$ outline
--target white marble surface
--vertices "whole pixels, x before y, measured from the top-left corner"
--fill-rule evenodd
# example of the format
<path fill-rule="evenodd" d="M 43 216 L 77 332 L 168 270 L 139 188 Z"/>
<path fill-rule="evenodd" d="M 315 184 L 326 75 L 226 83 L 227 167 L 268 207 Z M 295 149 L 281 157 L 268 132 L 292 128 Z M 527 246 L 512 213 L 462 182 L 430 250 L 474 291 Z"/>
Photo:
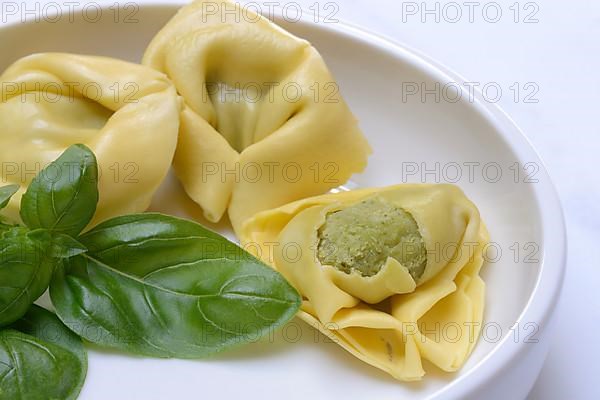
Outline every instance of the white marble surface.
<path fill-rule="evenodd" d="M 600 128 L 595 121 L 599 112 L 600 72 L 600 2 L 593 0 L 575 0 L 568 2 L 556 0 L 533 1 L 497 0 L 494 5 L 486 7 L 487 1 L 471 2 L 471 13 L 467 2 L 458 1 L 452 6 L 443 6 L 449 2 L 377 0 L 298 0 L 292 1 L 272 0 L 281 4 L 295 3 L 314 10 L 319 9 L 323 18 L 333 12 L 332 18 L 344 20 L 392 38 L 424 53 L 449 67 L 470 81 L 500 87 L 503 93 L 498 102 L 524 131 L 542 157 L 556 185 L 564 206 L 570 244 L 567 272 L 554 340 L 546 363 L 529 399 L 600 399 L 600 387 L 597 376 L 600 347 L 597 340 L 600 336 L 600 263 L 594 253 L 600 239 L 600 179 L 594 156 L 600 153 Z M 500 21 L 494 23 L 497 8 L 503 12 Z M 520 89 L 519 97 L 515 98 L 515 81 Z M 461 18 L 457 18 L 457 9 L 462 12 Z M 293 4 L 288 11 L 295 12 Z"/>

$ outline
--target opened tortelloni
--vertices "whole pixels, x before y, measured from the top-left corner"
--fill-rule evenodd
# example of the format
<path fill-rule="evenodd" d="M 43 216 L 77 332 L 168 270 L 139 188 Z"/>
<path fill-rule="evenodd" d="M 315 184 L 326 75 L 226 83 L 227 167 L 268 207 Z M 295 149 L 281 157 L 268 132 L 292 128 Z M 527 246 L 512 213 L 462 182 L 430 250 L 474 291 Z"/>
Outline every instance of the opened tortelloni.
<path fill-rule="evenodd" d="M 484 303 L 484 284 L 478 273 L 483 261 L 482 252 L 488 242 L 488 236 L 477 209 L 455 185 L 410 185 L 406 184 L 376 189 L 368 189 L 318 196 L 259 213 L 246 221 L 241 231 L 243 245 L 283 274 L 304 297 L 301 318 L 335 339 L 344 348 L 362 360 L 402 380 L 417 380 L 423 376 L 422 360 L 426 359 L 445 371 L 454 371 L 461 367 L 473 348 L 481 327 Z"/>
<path fill-rule="evenodd" d="M 83 143 L 93 150 L 97 157 L 99 170 L 99 201 L 93 224 L 117 215 L 143 211 L 149 206 L 152 196 L 169 170 L 176 146 L 179 122 L 180 101 L 173 86 L 163 74 L 147 67 L 109 58 L 59 53 L 43 53 L 22 58 L 9 67 L 0 78 L 0 160 L 2 164 L 2 184 L 20 184 L 20 190 L 10 201 L 5 213 L 17 220 L 20 198 L 35 175 L 72 144 Z"/>
<path fill-rule="evenodd" d="M 187 194 L 201 206 L 207 219 L 216 223 L 227 211 L 233 226 L 238 231 L 245 219 L 257 212 L 310 196 L 325 193 L 331 188 L 342 184 L 354 173 L 359 172 L 365 167 L 370 148 L 358 127 L 357 122 L 339 92 L 338 86 L 317 50 L 308 42 L 292 35 L 268 20 L 231 1 L 204 1 L 200 0 L 182 8 L 151 42 L 142 62 L 168 75 L 185 101 L 178 145 L 174 161 L 174 169 Z"/>

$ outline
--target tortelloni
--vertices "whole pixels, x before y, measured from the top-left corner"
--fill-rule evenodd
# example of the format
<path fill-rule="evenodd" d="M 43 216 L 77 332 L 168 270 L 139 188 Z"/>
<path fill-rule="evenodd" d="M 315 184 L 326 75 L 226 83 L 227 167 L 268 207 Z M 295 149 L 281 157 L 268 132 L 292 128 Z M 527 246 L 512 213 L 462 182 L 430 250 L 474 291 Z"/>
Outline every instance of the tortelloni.
<path fill-rule="evenodd" d="M 426 359 L 445 371 L 454 371 L 461 367 L 472 350 L 479 335 L 483 316 L 484 298 L 484 284 L 479 274 L 483 261 L 483 251 L 488 242 L 488 235 L 477 209 L 455 185 L 405 185 L 329 194 L 302 200 L 271 210 L 259 213 L 246 221 L 241 231 L 241 240 L 245 248 L 269 263 L 289 280 L 304 297 L 300 317 L 334 339 L 353 355 L 401 380 L 418 380 L 425 374 L 421 361 Z"/>
<path fill-rule="evenodd" d="M 181 104 L 174 87 L 164 74 L 147 67 L 109 58 L 57 53 L 43 53 L 22 58 L 9 67 L 0 78 L 1 85 L 0 122 L 0 156 L 3 184 L 19 184 L 21 188 L 11 201 L 6 213 L 14 219 L 18 218 L 20 197 L 37 172 L 59 156 L 69 145 L 83 143 L 93 150 L 97 157 L 99 170 L 99 201 L 93 224 L 117 215 L 143 211 L 149 206 L 152 196 L 168 172 L 176 148 Z"/>
<path fill-rule="evenodd" d="M 294 36 L 268 20 L 233 2 L 196 1 L 179 11 L 151 42 L 143 58 L 143 63 L 167 74 L 185 101 L 178 145 L 174 161 L 175 172 L 188 195 L 201 206 L 207 219 L 216 223 L 227 211 L 234 228 L 238 231 L 243 221 L 257 212 L 280 206 L 289 202 L 323 193 L 343 183 L 353 174 L 363 170 L 371 150 L 348 106 L 340 95 L 338 87 L 321 56 L 310 43 Z"/>

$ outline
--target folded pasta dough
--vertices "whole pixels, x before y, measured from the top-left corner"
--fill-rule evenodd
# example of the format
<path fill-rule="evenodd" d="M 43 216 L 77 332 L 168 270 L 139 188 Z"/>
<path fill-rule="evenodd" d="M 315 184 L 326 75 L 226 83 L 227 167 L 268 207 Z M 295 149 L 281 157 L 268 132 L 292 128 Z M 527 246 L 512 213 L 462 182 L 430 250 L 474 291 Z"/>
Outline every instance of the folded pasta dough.
<path fill-rule="evenodd" d="M 6 212 L 11 217 L 17 219 L 20 199 L 28 185 L 39 170 L 55 159 L 69 146 L 76 143 L 83 143 L 93 150 L 97 157 L 99 170 L 99 201 L 92 225 L 116 215 L 143 211 L 149 206 L 152 196 L 170 169 L 177 141 L 179 121 L 180 101 L 173 86 L 163 74 L 147 67 L 110 58 L 58 53 L 43 53 L 22 58 L 10 66 L 0 77 L 1 86 L 0 121 L 0 159 L 3 163 L 2 176 L 4 183 L 20 184 L 20 190 L 11 200 Z"/>
<path fill-rule="evenodd" d="M 454 371 L 461 367 L 472 350 L 480 332 L 484 303 L 484 284 L 479 274 L 483 259 L 482 252 L 488 241 L 488 234 L 476 208 L 455 185 L 406 184 L 387 187 L 329 194 L 297 201 L 275 209 L 259 213 L 247 220 L 241 230 L 241 241 L 244 247 L 282 273 L 304 297 L 301 318 L 331 337 L 353 355 L 401 380 L 419 380 L 424 374 L 421 360 L 426 359 L 445 371 Z M 373 258 L 373 253 L 381 253 L 379 270 L 353 269 L 342 271 L 322 262 L 323 256 L 319 251 L 326 225 L 335 220 L 331 217 L 344 211 L 363 210 L 368 206 L 373 208 L 363 216 L 351 213 L 348 224 L 337 233 L 344 240 L 334 252 L 347 262 L 348 246 L 362 230 L 367 233 L 364 239 L 371 248 L 357 246 L 351 261 L 362 267 L 361 260 Z M 405 221 L 396 215 L 412 215 L 427 258 L 421 261 L 424 267 L 413 273 L 394 251 L 395 246 L 387 253 L 385 246 L 395 234 L 386 221 Z M 382 230 L 380 237 L 369 228 Z M 409 256 L 408 262 L 422 259 Z"/>
<path fill-rule="evenodd" d="M 179 141 L 174 161 L 174 169 L 187 194 L 201 206 L 207 219 L 214 222 L 219 220 L 227 210 L 236 232 L 245 219 L 259 211 L 276 207 L 298 199 L 322 193 L 345 182 L 353 174 L 364 169 L 370 148 L 358 127 L 357 122 L 339 92 L 335 81 L 317 50 L 306 41 L 293 36 L 268 20 L 230 1 L 214 2 L 200 0 L 182 8 L 153 39 L 145 53 L 143 63 L 167 74 L 173 81 L 180 95 L 185 99 Z"/>

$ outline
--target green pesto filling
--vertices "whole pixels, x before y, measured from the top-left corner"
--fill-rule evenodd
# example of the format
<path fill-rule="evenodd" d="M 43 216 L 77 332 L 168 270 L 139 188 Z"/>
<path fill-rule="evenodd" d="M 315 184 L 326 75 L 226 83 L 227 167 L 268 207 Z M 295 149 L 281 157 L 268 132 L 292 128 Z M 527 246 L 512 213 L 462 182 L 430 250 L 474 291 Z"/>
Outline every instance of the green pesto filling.
<path fill-rule="evenodd" d="M 363 276 L 372 276 L 378 273 L 389 257 L 394 258 L 407 268 L 412 277 L 416 280 L 422 276 L 426 265 L 427 255 L 425 245 L 417 224 L 411 214 L 389 202 L 378 197 L 373 197 L 337 212 L 329 213 L 323 226 L 319 229 L 318 258 L 321 264 L 332 266 L 346 273 L 357 271 Z"/>

